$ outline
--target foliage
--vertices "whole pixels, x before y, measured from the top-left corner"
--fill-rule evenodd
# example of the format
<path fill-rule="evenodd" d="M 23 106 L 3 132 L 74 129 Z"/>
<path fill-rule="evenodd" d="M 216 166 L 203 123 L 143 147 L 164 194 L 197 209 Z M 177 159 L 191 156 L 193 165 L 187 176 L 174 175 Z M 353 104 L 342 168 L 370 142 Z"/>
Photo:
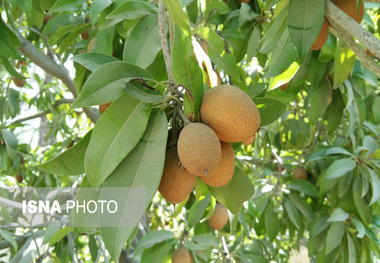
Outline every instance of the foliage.
<path fill-rule="evenodd" d="M 354 52 L 340 36 L 338 30 L 331 28 L 327 42 L 320 51 L 309 51 L 321 28 L 325 11 L 325 0 L 252 0 L 246 4 L 235 0 L 221 1 L 164 0 L 166 18 L 162 27 L 161 1 L 126 0 L 60 1 L 47 0 L 26 1 L 0 0 L 1 15 L 0 30 L 1 89 L 0 102 L 0 186 L 77 187 L 94 187 L 94 198 L 102 198 L 101 187 L 145 187 L 147 191 L 147 224 L 132 228 L 73 228 L 52 222 L 37 229 L 20 226 L 16 229 L 1 221 L 0 257 L 2 261 L 18 262 L 31 260 L 94 261 L 99 258 L 125 262 L 127 257 L 138 262 L 169 262 L 174 248 L 182 244 L 190 250 L 195 262 L 287 262 L 294 251 L 307 246 L 309 257 L 318 262 L 372 262 L 380 258 L 379 236 L 380 224 L 379 204 L 380 192 L 380 98 L 377 77 L 357 59 Z M 199 121 L 199 110 L 204 92 L 216 83 L 216 74 L 220 75 L 222 83 L 238 86 L 250 96 L 259 108 L 262 122 L 254 144 L 246 146 L 235 142 L 236 166 L 233 178 L 227 186 L 219 188 L 208 187 L 199 178 L 188 200 L 176 205 L 168 204 L 157 191 L 164 164 L 166 145 L 176 143 L 177 131 L 188 121 Z M 229 209 L 229 223 L 220 231 L 213 231 L 207 223 L 217 201 Z M 378 4 L 366 3 L 366 14 L 362 22 L 363 30 L 379 35 Z M 307 169 L 308 180 L 292 179 L 292 171 L 301 166 Z M 110 102 L 111 106 L 98 118 L 98 105 Z M 26 79 L 25 87 L 17 87 L 15 78 Z M 201 49 L 200 41 L 207 42 L 208 50 Z M 22 173 L 22 182 L 18 183 L 14 175 Z M 42 240 L 44 244 L 38 249 L 33 243 Z M 1 218 L 6 218 L 5 209 L 0 209 Z M 28 257 L 22 257 L 27 249 Z"/>

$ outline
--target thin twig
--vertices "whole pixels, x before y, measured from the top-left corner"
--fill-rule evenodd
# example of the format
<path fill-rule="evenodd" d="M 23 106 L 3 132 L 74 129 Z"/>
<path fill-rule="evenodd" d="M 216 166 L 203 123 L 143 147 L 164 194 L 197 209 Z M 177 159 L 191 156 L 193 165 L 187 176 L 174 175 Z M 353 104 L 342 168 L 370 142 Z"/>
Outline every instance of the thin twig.
<path fill-rule="evenodd" d="M 105 246 L 103 241 L 99 235 L 96 235 L 96 239 L 97 239 L 99 243 L 100 249 L 103 253 L 105 262 L 108 263 L 109 263 L 109 262 L 106 252 Z"/>
<path fill-rule="evenodd" d="M 178 108 L 177 108 L 178 109 L 177 111 L 179 116 L 180 116 L 184 123 L 184 126 L 186 126 L 186 125 L 191 123 L 191 122 L 184 113 L 182 109 Z"/>

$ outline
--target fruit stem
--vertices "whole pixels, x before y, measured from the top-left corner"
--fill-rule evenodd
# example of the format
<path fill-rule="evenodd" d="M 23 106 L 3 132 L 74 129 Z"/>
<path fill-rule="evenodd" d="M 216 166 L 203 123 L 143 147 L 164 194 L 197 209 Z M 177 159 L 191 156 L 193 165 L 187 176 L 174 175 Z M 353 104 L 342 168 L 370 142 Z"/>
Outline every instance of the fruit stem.
<path fill-rule="evenodd" d="M 179 115 L 183 121 L 184 122 L 184 126 L 186 126 L 186 125 L 191 123 L 191 122 L 184 113 L 182 109 L 181 108 L 177 108 L 177 111 Z M 179 105 L 181 104 L 176 104 Z"/>
<path fill-rule="evenodd" d="M 208 173 L 208 170 L 206 168 L 204 171 L 206 175 L 207 178 L 211 178 L 210 177 Z"/>

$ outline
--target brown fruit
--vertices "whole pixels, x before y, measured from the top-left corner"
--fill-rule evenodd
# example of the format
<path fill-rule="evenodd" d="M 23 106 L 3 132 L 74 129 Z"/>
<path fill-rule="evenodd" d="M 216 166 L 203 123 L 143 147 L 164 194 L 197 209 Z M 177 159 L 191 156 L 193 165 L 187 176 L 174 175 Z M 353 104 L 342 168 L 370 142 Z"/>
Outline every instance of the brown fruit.
<path fill-rule="evenodd" d="M 190 252 L 186 247 L 182 246 L 181 246 L 174 251 L 172 255 L 172 263 L 193 263 L 193 259 L 191 254 Z"/>
<path fill-rule="evenodd" d="M 88 40 L 90 36 L 88 28 L 87 30 L 81 33 L 81 36 L 83 40 Z"/>
<path fill-rule="evenodd" d="M 15 174 L 15 178 L 19 184 L 20 183 L 24 180 L 23 179 L 22 174 L 23 173 L 19 172 Z"/>
<path fill-rule="evenodd" d="M 247 4 L 251 1 L 249 0 L 238 0 L 239 3 L 247 3 Z"/>
<path fill-rule="evenodd" d="M 235 168 L 235 156 L 233 148 L 230 143 L 221 142 L 221 146 L 222 150 L 221 160 L 217 168 L 211 172 L 209 173 L 209 177 L 200 177 L 201 180 L 207 184 L 213 187 L 221 187 L 227 185 L 230 181 L 233 176 Z"/>
<path fill-rule="evenodd" d="M 203 39 L 199 41 L 199 43 L 202 48 L 207 55 L 208 55 L 208 43 L 204 40 Z"/>
<path fill-rule="evenodd" d="M 196 176 L 190 173 L 181 167 L 176 147 L 172 147 L 167 150 L 166 155 L 164 169 L 160 184 L 158 189 L 161 194 L 168 202 L 175 203 L 179 203 L 185 200 L 190 194 L 195 184 Z"/>
<path fill-rule="evenodd" d="M 214 229 L 217 230 L 221 229 L 225 226 L 228 221 L 228 213 L 226 208 L 222 205 L 218 203 L 217 203 L 215 207 L 214 211 L 212 215 L 209 219 L 208 221 L 210 226 Z"/>
<path fill-rule="evenodd" d="M 253 143 L 255 140 L 255 136 L 252 137 L 242 142 L 242 144 L 246 146 L 249 145 L 253 144 Z"/>
<path fill-rule="evenodd" d="M 280 86 L 280 88 L 282 91 L 286 91 L 287 87 L 288 87 L 290 82 L 288 82 Z"/>
<path fill-rule="evenodd" d="M 92 38 L 89 43 L 87 48 L 87 52 L 90 52 L 93 47 L 95 43 L 95 38 Z"/>
<path fill-rule="evenodd" d="M 318 50 L 322 48 L 325 44 L 327 40 L 329 32 L 329 23 L 325 16 L 321 30 L 317 38 L 313 44 L 311 48 L 311 50 Z"/>
<path fill-rule="evenodd" d="M 22 79 L 15 77 L 12 78 L 14 83 L 17 87 L 21 87 L 20 88 L 25 86 L 26 82 L 26 80 L 24 79 Z"/>
<path fill-rule="evenodd" d="M 334 4 L 349 16 L 359 23 L 361 22 L 364 16 L 364 1 L 361 1 L 359 8 L 357 10 L 357 0 L 332 0 L 330 1 Z"/>
<path fill-rule="evenodd" d="M 217 78 L 217 86 L 221 85 L 221 79 L 219 73 L 220 72 L 215 71 Z M 207 72 L 207 77 L 206 84 L 209 86 L 211 86 L 211 84 L 208 73 Z"/>
<path fill-rule="evenodd" d="M 241 142 L 255 135 L 260 126 L 261 119 L 258 109 L 252 99 L 243 91 L 235 86 L 227 85 L 220 85 L 209 90 L 205 93 L 200 110 L 202 122 L 212 128 L 218 136 L 220 141 L 229 142 Z"/>
<path fill-rule="evenodd" d="M 49 14 L 45 16 L 44 19 L 44 23 L 46 24 L 49 20 L 53 18 L 53 14 Z"/>
<path fill-rule="evenodd" d="M 102 113 L 104 113 L 111 103 L 110 101 L 109 103 L 107 103 L 99 105 L 99 111 Z"/>
<path fill-rule="evenodd" d="M 299 167 L 295 169 L 292 174 L 292 179 L 300 179 L 307 180 L 308 178 L 308 174 L 306 169 L 302 167 Z"/>
<path fill-rule="evenodd" d="M 184 127 L 179 136 L 178 143 L 178 154 L 183 166 L 191 173 L 198 176 L 206 176 L 206 173 L 209 173 L 216 169 L 220 162 L 221 158 L 221 145 L 217 136 L 213 130 L 205 124 L 199 123 L 190 123 Z"/>

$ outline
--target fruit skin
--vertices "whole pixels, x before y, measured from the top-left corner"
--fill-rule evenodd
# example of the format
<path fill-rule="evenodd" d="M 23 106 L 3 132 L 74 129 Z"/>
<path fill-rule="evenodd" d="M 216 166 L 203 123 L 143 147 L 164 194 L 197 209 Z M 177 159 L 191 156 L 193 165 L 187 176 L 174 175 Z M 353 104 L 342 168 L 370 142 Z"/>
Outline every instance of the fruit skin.
<path fill-rule="evenodd" d="M 290 82 L 288 82 L 280 86 L 280 88 L 282 91 L 286 91 L 287 87 L 289 86 Z"/>
<path fill-rule="evenodd" d="M 186 247 L 182 246 L 181 246 L 174 251 L 172 255 L 172 263 L 193 263 L 193 259 L 191 254 L 190 252 Z"/>
<path fill-rule="evenodd" d="M 176 147 L 172 147 L 167 150 L 166 155 L 164 169 L 160 184 L 158 189 L 161 194 L 168 202 L 175 203 L 179 203 L 185 200 L 190 194 L 195 184 L 196 180 L 196 176 L 190 173 L 181 167 Z"/>
<path fill-rule="evenodd" d="M 205 169 L 209 173 L 216 169 L 221 159 L 221 145 L 217 136 L 213 130 L 205 124 L 199 123 L 190 123 L 184 127 L 179 136 L 177 145 L 179 158 L 181 160 L 183 167 L 191 173 L 198 176 L 206 176 Z"/>
<path fill-rule="evenodd" d="M 321 30 L 317 38 L 313 44 L 311 48 L 311 50 L 318 50 L 322 48 L 325 44 L 328 38 L 329 32 L 329 23 L 325 16 Z"/>
<path fill-rule="evenodd" d="M 239 3 L 247 3 L 247 4 L 251 1 L 249 0 L 238 0 Z"/>
<path fill-rule="evenodd" d="M 14 176 L 18 183 L 21 183 L 23 180 L 22 174 L 23 173 L 19 172 L 14 175 L 16 176 Z"/>
<path fill-rule="evenodd" d="M 222 205 L 218 203 L 217 203 L 215 207 L 214 211 L 212 215 L 209 219 L 208 221 L 210 226 L 214 229 L 217 230 L 221 229 L 225 226 L 228 221 L 228 213 L 226 208 Z"/>
<path fill-rule="evenodd" d="M 205 177 L 207 176 L 200 177 L 201 180 L 207 184 L 213 187 L 221 187 L 227 185 L 230 181 L 233 176 L 235 168 L 235 156 L 233 148 L 231 144 L 229 143 L 221 142 L 222 151 L 221 160 L 217 168 L 211 172 L 209 174 L 209 178 Z"/>
<path fill-rule="evenodd" d="M 99 105 L 99 111 L 102 113 L 104 113 L 107 109 L 111 103 L 110 101 L 109 103 L 107 103 Z"/>
<path fill-rule="evenodd" d="M 364 1 L 361 1 L 361 3 L 357 11 L 356 12 L 357 6 L 357 0 L 331 0 L 331 2 L 339 8 L 349 16 L 359 23 L 361 22 L 364 16 Z"/>
<path fill-rule="evenodd" d="M 252 137 L 242 142 L 243 145 L 247 146 L 253 144 L 253 143 L 255 140 L 255 136 Z"/>
<path fill-rule="evenodd" d="M 21 88 L 25 86 L 26 82 L 26 81 L 25 79 L 21 79 L 16 77 L 13 77 L 12 79 L 14 83 L 16 86 Z"/>
<path fill-rule="evenodd" d="M 90 36 L 88 28 L 87 30 L 81 33 L 81 36 L 83 40 L 88 40 Z"/>
<path fill-rule="evenodd" d="M 292 179 L 300 179 L 307 180 L 308 178 L 308 174 L 306 169 L 302 167 L 299 167 L 295 169 L 292 174 Z"/>
<path fill-rule="evenodd" d="M 218 136 L 219 140 L 225 142 L 240 142 L 248 139 L 255 135 L 260 126 L 261 119 L 258 109 L 252 99 L 243 91 L 235 86 L 227 85 L 221 85 L 208 90 L 204 95 L 200 111 L 200 113 L 202 122 L 212 128 Z"/>

